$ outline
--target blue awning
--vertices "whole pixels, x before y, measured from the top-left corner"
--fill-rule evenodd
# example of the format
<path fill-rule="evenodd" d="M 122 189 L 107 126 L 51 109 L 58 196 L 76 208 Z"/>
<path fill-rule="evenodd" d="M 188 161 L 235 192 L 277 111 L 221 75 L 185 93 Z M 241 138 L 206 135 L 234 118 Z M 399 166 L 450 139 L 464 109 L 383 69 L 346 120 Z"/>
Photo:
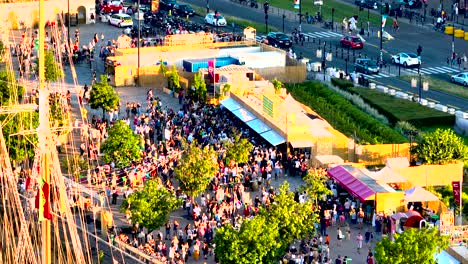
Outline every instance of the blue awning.
<path fill-rule="evenodd" d="M 221 101 L 221 104 L 225 107 L 230 111 L 232 112 L 236 110 L 241 108 L 241 105 L 235 101 L 235 100 L 231 98 L 224 99 L 226 100 Z"/>
<path fill-rule="evenodd" d="M 273 130 L 271 130 L 264 133 L 261 133 L 260 135 L 271 144 L 274 146 L 281 144 L 286 142 L 285 138 L 284 138 Z"/>
<path fill-rule="evenodd" d="M 260 134 L 268 131 L 272 129 L 266 124 L 259 119 L 254 119 L 254 120 L 245 123 L 256 132 Z"/>
<path fill-rule="evenodd" d="M 222 106 L 223 106 L 231 112 L 238 118 L 246 124 L 261 136 L 272 145 L 275 146 L 283 143 L 287 141 L 280 135 L 276 132 L 270 127 L 259 119 L 253 114 L 244 108 L 236 101 L 232 98 L 228 98 L 220 102 Z"/>
<path fill-rule="evenodd" d="M 256 119 L 256 116 L 250 113 L 250 112 L 243 108 L 241 108 L 231 112 L 241 120 L 241 121 L 246 122 L 252 121 L 252 120 Z"/>

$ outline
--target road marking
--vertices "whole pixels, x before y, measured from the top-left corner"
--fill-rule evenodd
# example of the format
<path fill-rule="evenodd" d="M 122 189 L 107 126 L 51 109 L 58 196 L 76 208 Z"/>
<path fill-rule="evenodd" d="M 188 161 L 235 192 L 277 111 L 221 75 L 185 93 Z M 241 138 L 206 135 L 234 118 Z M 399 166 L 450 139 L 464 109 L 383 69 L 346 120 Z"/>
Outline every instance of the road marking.
<path fill-rule="evenodd" d="M 387 86 L 389 87 L 396 90 L 401 91 L 401 88 L 400 88 L 390 85 Z"/>
<path fill-rule="evenodd" d="M 445 106 L 456 109 L 460 109 L 461 108 L 448 104 Z"/>
<path fill-rule="evenodd" d="M 438 103 L 440 102 L 436 100 L 431 98 L 426 98 L 427 100 L 437 103 Z"/>

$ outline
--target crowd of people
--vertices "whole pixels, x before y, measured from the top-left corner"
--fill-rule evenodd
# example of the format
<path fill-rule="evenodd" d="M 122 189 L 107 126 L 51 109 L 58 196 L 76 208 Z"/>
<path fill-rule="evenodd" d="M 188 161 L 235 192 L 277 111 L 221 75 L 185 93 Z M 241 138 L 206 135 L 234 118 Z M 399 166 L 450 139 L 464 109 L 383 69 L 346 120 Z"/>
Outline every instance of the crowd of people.
<path fill-rule="evenodd" d="M 116 238 L 137 248 L 157 261 L 165 263 L 185 263 L 190 259 L 211 258 L 214 252 L 213 240 L 216 228 L 228 224 L 238 228 L 244 218 L 254 217 L 258 212 L 260 207 L 267 207 L 274 201 L 276 191 L 272 184 L 273 181 L 282 181 L 284 177 L 304 177 L 309 169 L 308 153 L 288 153 L 282 149 L 271 147 L 225 109 L 217 106 L 201 104 L 186 97 L 181 102 L 180 109 L 176 110 L 163 106 L 160 99 L 149 89 L 146 103 L 127 102 L 124 107 L 125 111 L 114 111 L 104 119 L 94 116 L 91 120 L 87 138 L 83 137 L 84 143 L 88 142 L 89 150 L 82 152 L 95 157 L 91 150 L 99 149 L 98 144 L 106 138 L 106 133 L 114 121 L 121 119 L 131 126 L 134 132 L 141 136 L 144 148 L 142 160 L 133 162 L 129 167 L 116 169 L 113 163 L 102 165 L 91 171 L 87 178 L 88 184 L 101 184 L 112 204 L 116 204 L 121 195 L 124 199 L 136 189 L 140 188 L 147 179 L 159 179 L 166 188 L 185 201 L 183 206 L 186 211 L 187 224 L 183 227 L 174 219 L 165 225 L 166 234 L 162 230 L 151 233 L 133 226 L 131 233 L 121 233 Z M 372 222 L 372 208 L 357 201 L 338 199 L 339 188 L 331 179 L 328 184 L 333 194 L 328 200 L 321 205 L 320 222 L 317 226 L 317 235 L 310 240 L 302 241 L 298 251 L 295 245 L 291 245 L 282 263 L 331 263 L 329 228 L 333 226 L 343 228 L 348 235 L 352 225 L 362 227 L 364 222 Z M 219 168 L 205 193 L 196 199 L 188 197 L 181 191 L 175 179 L 174 170 L 182 154 L 181 143 L 184 138 L 189 142 L 195 140 L 201 145 L 211 145 L 218 154 Z M 238 131 L 254 145 L 249 161 L 238 168 L 235 163 L 225 163 L 226 151 L 223 144 L 227 140 L 232 140 L 232 136 Z M 302 202 L 306 198 L 306 194 L 295 192 L 295 201 Z M 325 175 L 327 170 L 317 169 L 318 173 Z M 251 192 L 251 198 L 244 196 L 246 192 Z"/>

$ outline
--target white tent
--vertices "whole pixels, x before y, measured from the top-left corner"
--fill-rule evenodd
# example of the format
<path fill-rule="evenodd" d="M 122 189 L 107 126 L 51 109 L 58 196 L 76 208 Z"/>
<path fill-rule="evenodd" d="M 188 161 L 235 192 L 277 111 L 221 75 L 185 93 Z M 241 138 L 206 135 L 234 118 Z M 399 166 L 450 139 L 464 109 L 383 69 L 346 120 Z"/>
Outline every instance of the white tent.
<path fill-rule="evenodd" d="M 419 186 L 416 186 L 411 189 L 405 191 L 405 201 L 410 202 L 422 202 L 437 201 L 440 199 L 432 193 L 426 190 Z"/>
<path fill-rule="evenodd" d="M 379 182 L 386 183 L 398 183 L 407 182 L 406 178 L 405 178 L 387 166 L 376 172 L 370 172 L 369 176 L 373 178 L 375 180 Z"/>
<path fill-rule="evenodd" d="M 405 168 L 410 166 L 408 165 L 410 165 L 407 157 L 398 157 L 394 158 L 388 158 L 386 161 L 386 166 L 390 168 Z"/>

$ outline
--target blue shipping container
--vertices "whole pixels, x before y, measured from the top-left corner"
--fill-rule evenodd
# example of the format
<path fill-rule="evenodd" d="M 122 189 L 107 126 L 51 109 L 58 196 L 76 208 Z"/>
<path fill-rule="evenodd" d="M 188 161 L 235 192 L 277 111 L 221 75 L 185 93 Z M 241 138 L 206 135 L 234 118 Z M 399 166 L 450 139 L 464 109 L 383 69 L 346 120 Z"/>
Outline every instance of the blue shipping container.
<path fill-rule="evenodd" d="M 185 71 L 188 72 L 198 72 L 199 69 L 208 68 L 208 61 L 213 60 L 215 60 L 215 67 L 217 68 L 229 65 L 236 64 L 234 65 L 239 65 L 239 60 L 235 58 L 229 57 L 222 57 L 218 58 L 197 59 L 189 60 L 183 60 L 183 66 Z"/>

